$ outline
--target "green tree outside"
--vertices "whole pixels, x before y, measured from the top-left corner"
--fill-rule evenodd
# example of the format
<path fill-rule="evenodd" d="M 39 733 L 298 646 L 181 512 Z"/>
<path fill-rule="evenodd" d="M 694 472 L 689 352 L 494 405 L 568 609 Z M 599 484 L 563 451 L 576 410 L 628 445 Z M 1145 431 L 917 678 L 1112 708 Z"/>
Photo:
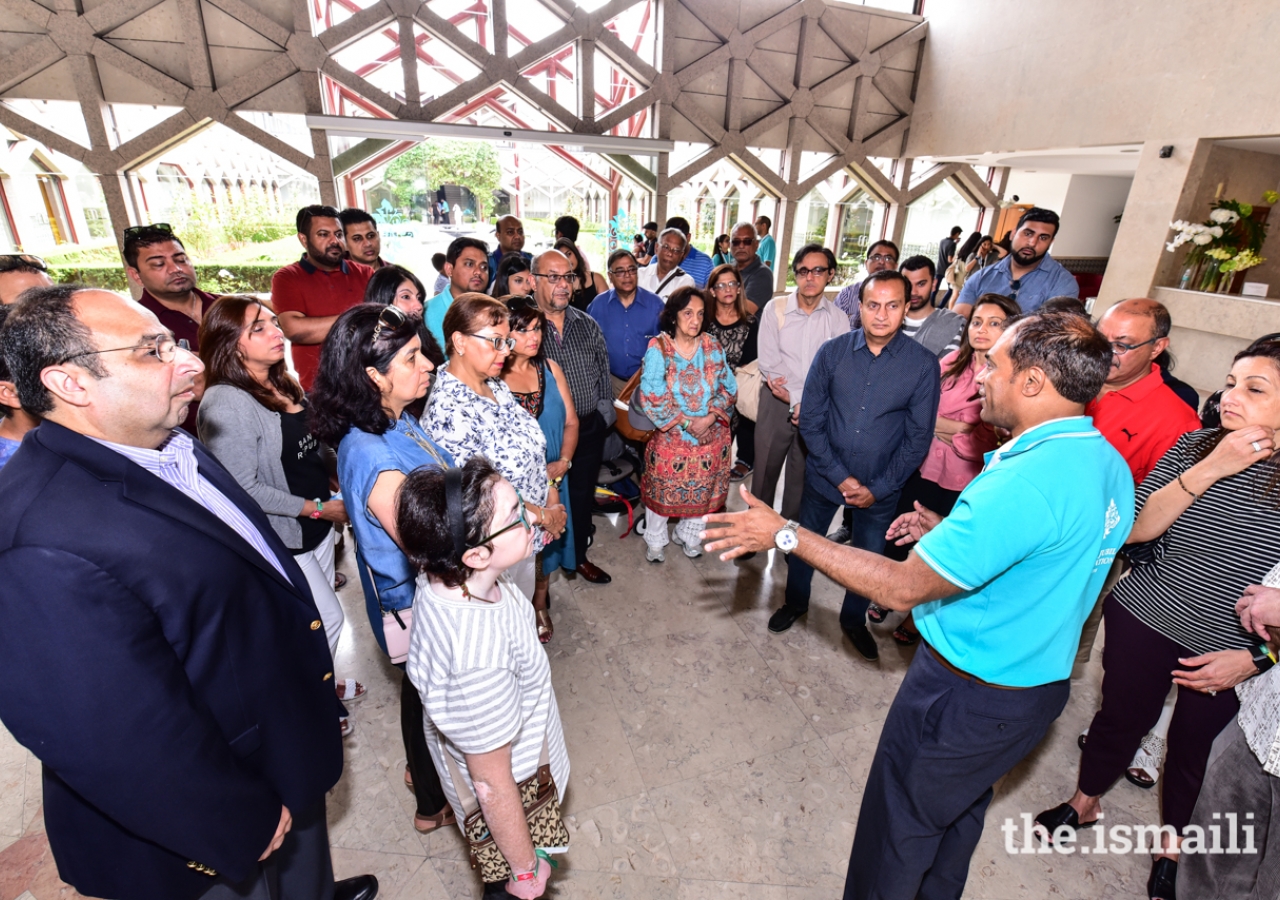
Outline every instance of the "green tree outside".
<path fill-rule="evenodd" d="M 454 184 L 469 189 L 477 201 L 476 218 L 482 222 L 485 218 L 485 208 L 500 185 L 501 173 L 497 152 L 488 142 L 435 139 L 417 144 L 389 164 L 384 175 L 384 181 L 402 207 L 427 208 L 427 192 L 443 184 Z"/>

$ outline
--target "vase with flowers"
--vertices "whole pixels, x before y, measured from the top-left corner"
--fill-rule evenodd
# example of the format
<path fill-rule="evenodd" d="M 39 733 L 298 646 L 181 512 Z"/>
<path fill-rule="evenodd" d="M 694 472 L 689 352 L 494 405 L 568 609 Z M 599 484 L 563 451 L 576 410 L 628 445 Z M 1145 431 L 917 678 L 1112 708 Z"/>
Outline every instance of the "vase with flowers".
<path fill-rule="evenodd" d="M 1214 205 L 1206 222 L 1195 222 L 1180 220 L 1170 223 L 1175 235 L 1166 245 L 1167 251 L 1173 253 L 1185 245 L 1191 245 L 1184 261 L 1186 272 L 1183 279 L 1184 286 L 1208 292 L 1228 292 L 1237 274 L 1266 261 L 1259 255 L 1267 234 L 1267 225 L 1252 218 L 1254 210 L 1253 205 L 1235 200 L 1219 200 Z M 1275 190 L 1263 193 L 1263 201 L 1271 205 L 1280 200 L 1280 195 Z"/>

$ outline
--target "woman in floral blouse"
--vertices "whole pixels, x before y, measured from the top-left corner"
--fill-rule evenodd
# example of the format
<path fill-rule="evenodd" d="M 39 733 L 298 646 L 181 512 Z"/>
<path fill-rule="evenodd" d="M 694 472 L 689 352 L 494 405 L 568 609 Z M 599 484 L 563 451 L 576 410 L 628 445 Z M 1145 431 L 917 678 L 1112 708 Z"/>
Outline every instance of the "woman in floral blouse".
<path fill-rule="evenodd" d="M 667 518 L 680 517 L 674 538 L 690 559 L 700 555 L 699 538 L 705 515 L 724 506 L 728 491 L 731 460 L 731 416 L 737 396 L 737 383 L 718 342 L 706 332 L 707 296 L 696 287 L 678 288 L 667 301 L 659 323 L 660 334 L 649 343 L 637 396 L 640 409 L 658 428 L 646 446 L 646 466 L 642 481 L 642 497 L 646 510 L 645 537 L 648 561 L 662 563 L 668 538 Z"/>
<path fill-rule="evenodd" d="M 532 518 L 531 522 L 552 538 L 558 537 L 565 527 L 566 511 L 548 478 L 546 466 L 546 441 L 538 422 L 518 403 L 501 377 L 506 359 L 515 342 L 510 335 L 506 305 L 484 294 L 470 293 L 458 296 L 446 314 L 443 325 L 448 363 L 441 371 L 422 420 L 423 427 L 460 465 L 475 455 L 484 456 L 516 488 Z M 535 591 L 535 567 L 531 557 L 510 570 L 513 579 L 531 600 Z M 538 534 L 535 546 L 540 549 L 546 537 Z"/>

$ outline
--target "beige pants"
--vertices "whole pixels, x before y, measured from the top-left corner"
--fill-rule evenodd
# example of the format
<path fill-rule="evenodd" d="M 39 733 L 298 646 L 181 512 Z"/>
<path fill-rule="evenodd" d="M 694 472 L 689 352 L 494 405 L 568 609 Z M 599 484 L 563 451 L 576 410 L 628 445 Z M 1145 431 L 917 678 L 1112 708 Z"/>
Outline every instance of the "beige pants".
<path fill-rule="evenodd" d="M 627 379 L 622 379 L 610 373 L 610 377 L 612 384 L 614 399 L 617 399 L 625 386 Z"/>
<path fill-rule="evenodd" d="M 1094 607 L 1083 626 L 1075 665 L 1078 670 L 1089 662 L 1093 645 L 1101 623 L 1104 601 L 1125 574 L 1129 571 L 1130 563 L 1122 554 L 1114 562 Z"/>

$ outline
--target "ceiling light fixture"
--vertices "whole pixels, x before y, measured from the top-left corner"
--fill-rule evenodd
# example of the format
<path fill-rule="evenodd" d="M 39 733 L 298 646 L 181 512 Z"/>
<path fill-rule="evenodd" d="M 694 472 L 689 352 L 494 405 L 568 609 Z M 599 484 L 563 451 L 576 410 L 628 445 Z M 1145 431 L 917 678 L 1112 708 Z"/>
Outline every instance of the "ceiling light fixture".
<path fill-rule="evenodd" d="M 625 154 L 650 157 L 674 151 L 675 141 L 563 132 L 541 131 L 511 128 L 478 126 L 456 123 L 420 122 L 407 120 L 319 115 L 308 115 L 305 122 L 309 128 L 326 130 L 330 137 L 345 137 L 418 141 L 432 137 L 530 143 L 559 146 L 583 152 Z"/>

